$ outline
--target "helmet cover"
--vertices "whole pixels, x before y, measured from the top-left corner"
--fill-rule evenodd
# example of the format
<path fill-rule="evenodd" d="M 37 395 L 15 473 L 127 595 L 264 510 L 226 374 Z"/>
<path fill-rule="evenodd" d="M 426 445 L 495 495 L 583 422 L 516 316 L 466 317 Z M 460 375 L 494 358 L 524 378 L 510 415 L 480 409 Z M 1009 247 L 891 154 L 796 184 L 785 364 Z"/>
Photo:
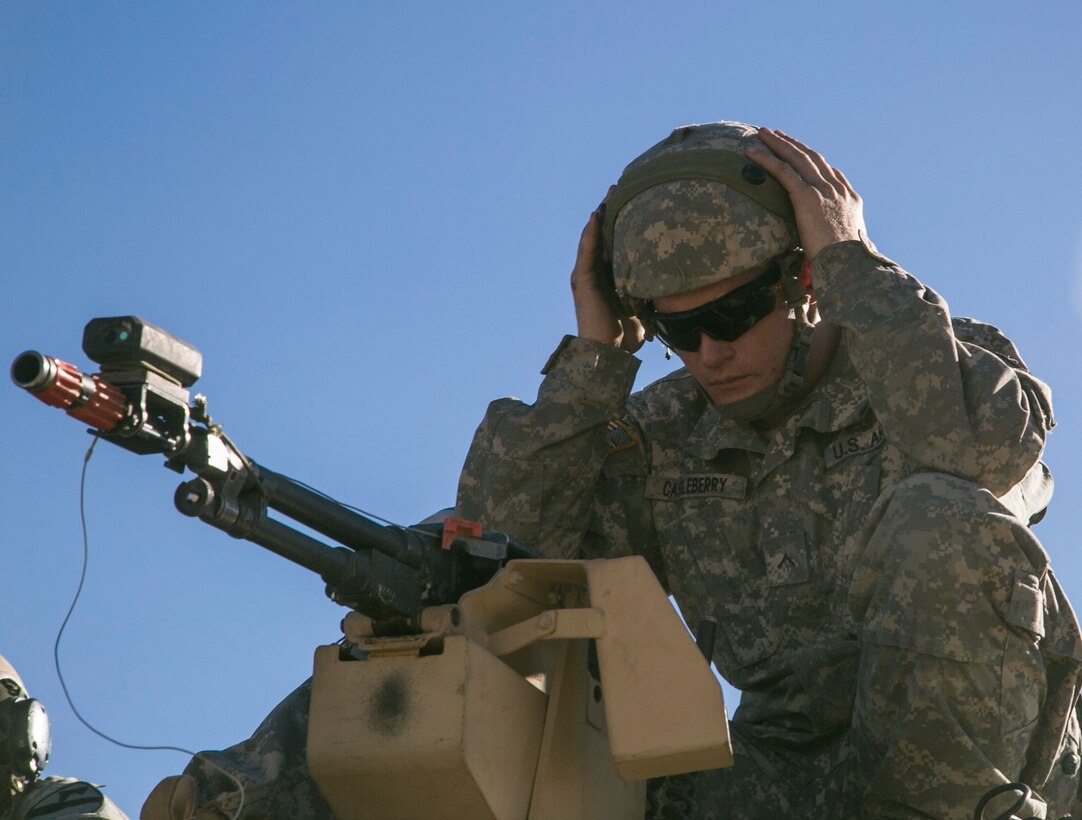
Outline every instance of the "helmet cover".
<path fill-rule="evenodd" d="M 612 261 L 614 286 L 621 299 L 642 300 L 693 290 L 737 275 L 797 246 L 799 242 L 789 198 L 780 184 L 744 156 L 744 148 L 757 142 L 756 127 L 739 123 L 721 122 L 680 128 L 629 164 L 608 201 L 604 240 Z"/>

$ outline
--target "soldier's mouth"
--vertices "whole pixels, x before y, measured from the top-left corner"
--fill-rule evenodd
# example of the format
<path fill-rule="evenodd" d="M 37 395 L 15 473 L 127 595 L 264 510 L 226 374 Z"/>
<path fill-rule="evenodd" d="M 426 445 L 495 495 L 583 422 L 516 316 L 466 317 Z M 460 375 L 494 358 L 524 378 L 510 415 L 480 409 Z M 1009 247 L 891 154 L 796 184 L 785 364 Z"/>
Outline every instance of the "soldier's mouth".
<path fill-rule="evenodd" d="M 721 379 L 712 380 L 707 383 L 707 387 L 713 389 L 728 389 L 745 381 L 751 378 L 750 373 Z"/>

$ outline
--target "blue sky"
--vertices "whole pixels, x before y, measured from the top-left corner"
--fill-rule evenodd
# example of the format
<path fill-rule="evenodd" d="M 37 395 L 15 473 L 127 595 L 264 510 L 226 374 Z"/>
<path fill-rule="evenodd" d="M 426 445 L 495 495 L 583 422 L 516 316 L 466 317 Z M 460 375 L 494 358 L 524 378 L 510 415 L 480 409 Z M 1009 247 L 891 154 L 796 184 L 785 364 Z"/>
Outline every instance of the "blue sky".
<path fill-rule="evenodd" d="M 774 4 L 686 3 L 669 12 L 656 3 L 262 3 L 0 2 L 0 352 L 9 359 L 31 347 L 90 368 L 79 347 L 83 325 L 92 317 L 137 314 L 200 348 L 211 413 L 250 456 L 352 503 L 405 523 L 449 504 L 469 439 L 489 399 L 533 395 L 547 354 L 574 325 L 567 281 L 580 226 L 627 161 L 680 124 L 726 118 L 780 127 L 822 150 L 864 195 L 869 233 L 883 251 L 946 297 L 955 313 L 995 323 L 1014 339 L 1034 372 L 1054 386 L 1058 421 L 1046 455 L 1058 482 L 1053 510 L 1038 530 L 1069 593 L 1082 602 L 1082 568 L 1073 513 L 1082 505 L 1082 391 L 1077 378 L 1082 296 L 1082 206 L 1078 205 L 1082 7 L 1075 3 L 951 2 Z M 323 598 L 320 580 L 268 553 L 176 514 L 171 501 L 177 478 L 156 460 L 101 446 L 89 467 L 90 566 L 86 590 L 61 646 L 66 674 L 79 707 L 101 728 L 129 742 L 216 749 L 247 736 L 274 704 L 309 673 L 313 646 L 335 640 L 342 611 Z M 182 756 L 115 749 L 74 722 L 52 670 L 52 643 L 80 574 L 78 474 L 89 439 L 78 424 L 11 389 L 0 390 L 3 547 L 0 648 L 49 708 L 56 738 L 51 771 L 106 783 L 117 802 L 133 816 L 154 782 L 184 767 Z M 651 345 L 643 350 L 642 384 L 670 367 Z"/>

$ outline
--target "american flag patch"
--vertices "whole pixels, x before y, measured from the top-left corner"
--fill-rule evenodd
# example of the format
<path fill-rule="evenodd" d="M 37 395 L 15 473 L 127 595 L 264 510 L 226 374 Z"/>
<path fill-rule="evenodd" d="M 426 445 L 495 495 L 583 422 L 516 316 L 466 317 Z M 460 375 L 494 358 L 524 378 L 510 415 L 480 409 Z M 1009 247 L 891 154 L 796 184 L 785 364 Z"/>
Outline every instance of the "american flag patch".
<path fill-rule="evenodd" d="M 609 453 L 619 452 L 637 446 L 638 440 L 628 426 L 620 420 L 613 420 L 608 423 L 608 433 Z"/>

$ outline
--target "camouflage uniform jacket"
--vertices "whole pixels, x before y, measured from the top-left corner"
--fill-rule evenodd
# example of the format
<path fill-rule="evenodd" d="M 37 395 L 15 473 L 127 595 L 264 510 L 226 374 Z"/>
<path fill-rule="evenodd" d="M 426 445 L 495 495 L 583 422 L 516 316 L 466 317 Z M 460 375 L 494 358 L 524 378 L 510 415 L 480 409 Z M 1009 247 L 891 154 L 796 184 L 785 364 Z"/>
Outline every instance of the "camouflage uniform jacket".
<path fill-rule="evenodd" d="M 686 371 L 680 370 L 628 398 L 639 362 L 624 352 L 581 339 L 566 337 L 543 371 L 546 376 L 533 406 L 509 398 L 492 402 L 470 449 L 459 486 L 458 513 L 531 543 L 552 557 L 603 557 L 634 552 L 647 556 L 693 626 L 705 615 L 719 622 L 715 660 L 723 675 L 744 694 L 735 718 L 797 743 L 829 734 L 850 723 L 860 630 L 877 629 L 876 639 L 901 647 L 913 640 L 902 624 L 856 624 L 847 605 L 849 554 L 872 506 L 887 487 L 919 471 L 952 474 L 989 490 L 1025 522 L 1038 520 L 1051 494 L 1051 479 L 1040 460 L 1046 432 L 1053 425 L 1049 389 L 1027 372 L 1015 348 L 996 328 L 967 320 L 953 320 L 940 296 L 861 242 L 844 242 L 823 250 L 812 263 L 812 279 L 821 314 L 842 329 L 842 340 L 827 373 L 780 427 L 764 432 L 720 416 Z M 959 660 L 980 651 L 981 636 L 955 636 Z M 1057 651 L 1078 659 L 1077 633 L 1068 628 Z"/>

